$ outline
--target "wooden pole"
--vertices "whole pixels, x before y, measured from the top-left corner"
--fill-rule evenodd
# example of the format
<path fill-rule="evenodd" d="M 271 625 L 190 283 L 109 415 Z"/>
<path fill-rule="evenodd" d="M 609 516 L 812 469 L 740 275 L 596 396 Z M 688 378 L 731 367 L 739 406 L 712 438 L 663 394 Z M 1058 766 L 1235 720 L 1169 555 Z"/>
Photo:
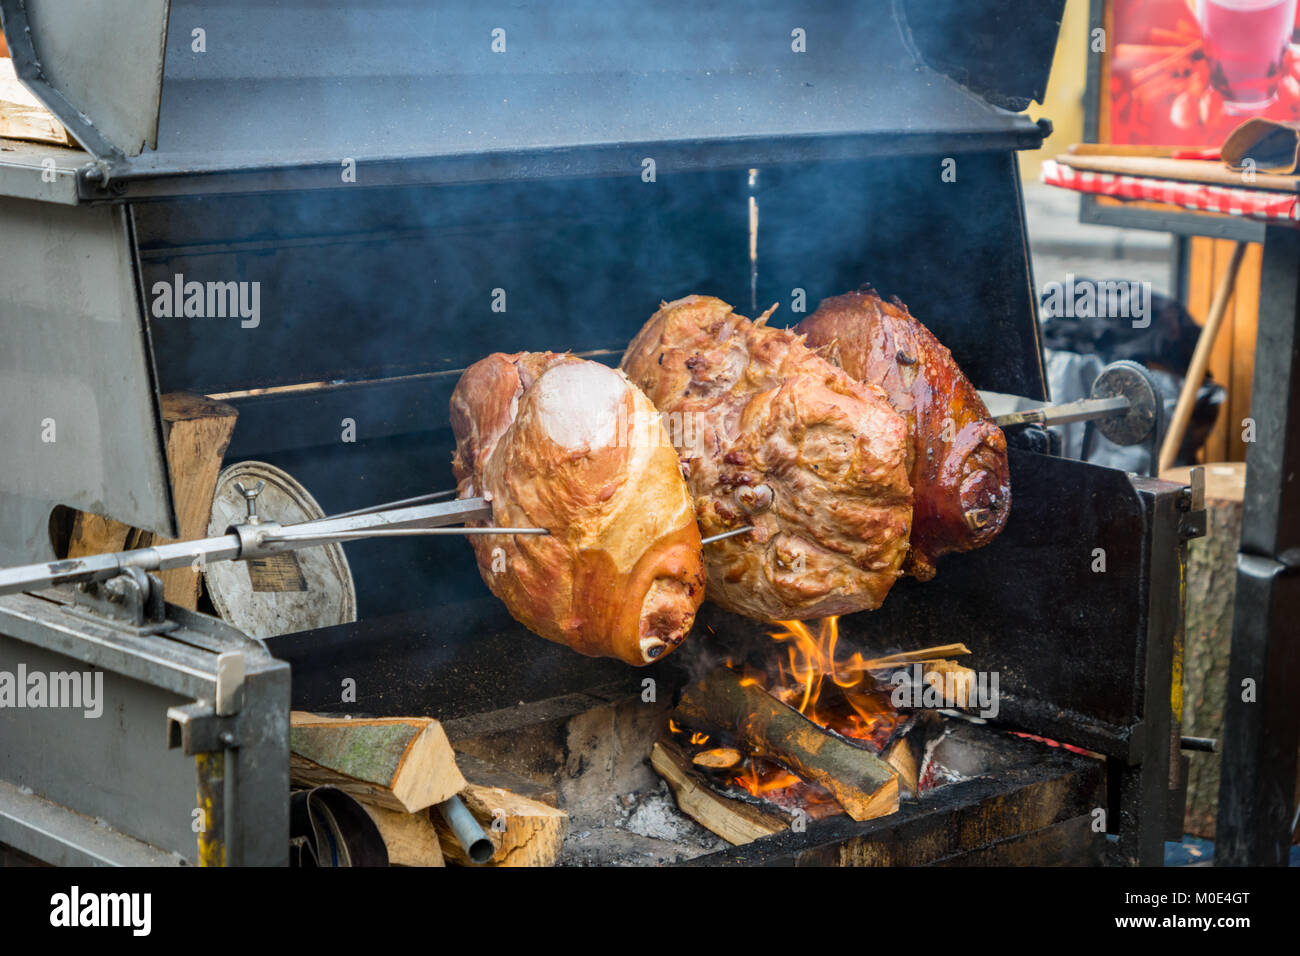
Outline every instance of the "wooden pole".
<path fill-rule="evenodd" d="M 1246 248 L 1246 242 L 1237 241 L 1227 269 L 1221 280 L 1197 343 L 1170 425 L 1160 450 L 1158 473 L 1164 471 L 1172 466 L 1189 422 L 1197 393 L 1203 381 L 1213 347 L 1225 315 L 1228 302 L 1231 298 Z"/>

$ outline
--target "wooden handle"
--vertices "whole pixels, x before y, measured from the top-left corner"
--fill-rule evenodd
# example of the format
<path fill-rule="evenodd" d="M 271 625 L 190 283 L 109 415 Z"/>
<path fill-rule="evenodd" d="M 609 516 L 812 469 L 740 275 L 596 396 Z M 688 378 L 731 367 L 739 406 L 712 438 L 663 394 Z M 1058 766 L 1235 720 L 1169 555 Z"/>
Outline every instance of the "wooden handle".
<path fill-rule="evenodd" d="M 1196 395 L 1203 381 L 1213 346 L 1222 324 L 1246 248 L 1246 242 L 1238 241 L 1235 245 L 1230 263 L 1218 287 L 1204 326 L 1200 333 L 1169 427 L 1160 450 L 1157 474 L 1172 466 L 1183 439 L 1195 401 Z"/>

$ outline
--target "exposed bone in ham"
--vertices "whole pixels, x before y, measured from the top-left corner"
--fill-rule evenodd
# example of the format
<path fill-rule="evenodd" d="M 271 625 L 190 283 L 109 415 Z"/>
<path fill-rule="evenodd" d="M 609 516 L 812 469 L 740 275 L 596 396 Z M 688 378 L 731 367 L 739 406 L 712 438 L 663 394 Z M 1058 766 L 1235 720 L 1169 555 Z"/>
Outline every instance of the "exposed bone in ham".
<path fill-rule="evenodd" d="M 678 646 L 689 632 L 704 592 L 700 536 L 676 454 L 649 400 L 620 372 L 594 362 L 554 353 L 496 353 L 468 368 L 452 394 L 451 419 L 457 443 L 453 465 L 461 497 L 481 495 L 491 501 L 494 526 L 548 528 L 550 536 L 475 536 L 470 539 L 484 581 L 517 620 L 540 635 L 588 655 L 616 657 L 636 666 L 658 659 Z"/>

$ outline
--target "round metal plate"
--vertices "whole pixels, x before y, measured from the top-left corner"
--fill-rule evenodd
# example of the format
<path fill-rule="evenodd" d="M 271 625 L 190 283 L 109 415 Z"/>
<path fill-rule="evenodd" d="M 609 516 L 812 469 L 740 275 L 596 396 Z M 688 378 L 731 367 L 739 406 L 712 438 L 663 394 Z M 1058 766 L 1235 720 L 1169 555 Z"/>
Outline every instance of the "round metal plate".
<path fill-rule="evenodd" d="M 244 561 L 216 562 L 206 567 L 203 576 L 214 606 L 225 621 L 259 638 L 356 621 L 356 593 L 349 565 L 340 544 L 330 544 Z M 209 535 L 222 535 L 230 525 L 244 522 L 247 512 L 244 498 L 234 487 L 237 482 L 250 489 L 262 481 L 266 483 L 256 502 L 258 517 L 286 525 L 324 517 L 324 512 L 303 486 L 281 469 L 261 461 L 245 461 L 227 467 L 219 476 L 208 531 Z"/>
<path fill-rule="evenodd" d="M 1090 397 L 1095 399 L 1122 396 L 1129 399 L 1130 407 L 1126 415 L 1114 415 L 1097 419 L 1096 426 L 1099 432 L 1112 442 L 1121 446 L 1136 445 L 1148 440 L 1156 430 L 1163 407 L 1153 384 L 1147 376 L 1146 370 L 1138 363 L 1122 360 L 1105 367 L 1094 382 Z"/>

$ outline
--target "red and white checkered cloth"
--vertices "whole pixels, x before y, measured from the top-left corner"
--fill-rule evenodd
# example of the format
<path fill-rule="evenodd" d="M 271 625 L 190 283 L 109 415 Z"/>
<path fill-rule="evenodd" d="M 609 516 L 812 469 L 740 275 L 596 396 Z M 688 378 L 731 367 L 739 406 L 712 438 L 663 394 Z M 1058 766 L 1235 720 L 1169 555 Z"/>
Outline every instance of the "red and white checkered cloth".
<path fill-rule="evenodd" d="M 1280 192 L 1232 188 L 1165 179 L 1104 173 L 1076 169 L 1048 159 L 1042 163 L 1042 182 L 1080 192 L 1108 196 L 1128 200 L 1146 200 L 1178 205 L 1190 210 L 1212 212 L 1268 220 L 1300 220 L 1300 195 Z"/>

